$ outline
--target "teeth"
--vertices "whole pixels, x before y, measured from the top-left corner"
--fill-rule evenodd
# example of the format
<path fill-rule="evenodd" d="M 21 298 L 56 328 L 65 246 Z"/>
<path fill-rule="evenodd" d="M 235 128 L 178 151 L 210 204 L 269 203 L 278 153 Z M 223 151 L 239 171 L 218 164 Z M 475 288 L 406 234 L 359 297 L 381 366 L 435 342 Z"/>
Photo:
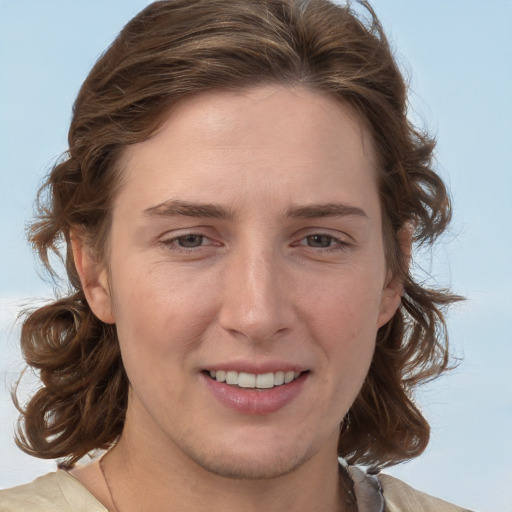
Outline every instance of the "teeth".
<path fill-rule="evenodd" d="M 239 387 L 248 388 L 252 388 L 256 387 L 256 375 L 242 372 L 241 371 L 238 375 L 238 385 Z"/>
<path fill-rule="evenodd" d="M 238 386 L 244 388 L 268 389 L 277 386 L 290 383 L 300 376 L 300 372 L 289 371 L 285 372 L 281 371 L 267 373 L 263 374 L 253 374 L 242 372 L 217 370 L 217 371 L 209 371 L 211 377 L 218 382 L 225 382 L 230 385 Z"/>
<path fill-rule="evenodd" d="M 267 373 L 265 374 L 260 374 L 256 376 L 255 383 L 256 388 L 263 389 L 271 388 L 274 387 L 275 383 L 275 378 L 273 373 Z"/>
<path fill-rule="evenodd" d="M 285 380 L 285 373 L 281 371 L 277 371 L 279 372 L 275 372 L 274 377 L 274 385 L 280 385 L 284 384 Z"/>
<path fill-rule="evenodd" d="M 290 372 L 286 372 L 284 376 L 284 380 L 285 384 L 287 384 L 293 381 L 295 376 L 293 371 L 288 371 Z"/>
<path fill-rule="evenodd" d="M 238 385 L 238 379 L 239 373 L 234 371 L 227 371 L 226 374 L 226 383 L 230 385 Z"/>

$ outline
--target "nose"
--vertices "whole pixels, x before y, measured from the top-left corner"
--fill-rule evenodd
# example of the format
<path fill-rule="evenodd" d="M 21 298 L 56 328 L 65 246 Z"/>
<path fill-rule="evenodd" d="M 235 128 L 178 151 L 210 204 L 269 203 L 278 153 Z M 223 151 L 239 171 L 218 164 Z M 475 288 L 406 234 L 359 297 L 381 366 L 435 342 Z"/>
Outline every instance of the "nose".
<path fill-rule="evenodd" d="M 225 282 L 223 286 L 223 300 L 219 316 L 219 322 L 222 327 L 236 336 L 260 343 L 273 340 L 278 336 L 290 330 L 294 322 L 294 310 L 291 298 L 293 297 L 293 285 L 292 280 L 271 248 L 251 250 L 247 249 L 231 255 L 225 273 Z"/>

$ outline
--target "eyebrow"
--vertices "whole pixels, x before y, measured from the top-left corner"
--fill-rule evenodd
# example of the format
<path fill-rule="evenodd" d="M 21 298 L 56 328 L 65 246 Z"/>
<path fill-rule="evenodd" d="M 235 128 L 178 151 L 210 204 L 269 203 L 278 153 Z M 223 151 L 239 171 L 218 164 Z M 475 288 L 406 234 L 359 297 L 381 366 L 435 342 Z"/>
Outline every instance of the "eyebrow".
<path fill-rule="evenodd" d="M 233 219 L 236 215 L 236 211 L 217 204 L 205 203 L 197 203 L 171 199 L 144 210 L 144 214 L 148 216 L 167 217 L 178 216 L 215 218 L 220 219 Z M 365 218 L 369 218 L 363 209 L 343 203 L 332 202 L 330 203 L 324 203 L 290 207 L 285 213 L 285 217 L 290 218 L 299 218 L 306 219 L 328 217 L 338 217 L 355 216 Z"/>
<path fill-rule="evenodd" d="M 333 202 L 335 203 L 316 204 L 292 207 L 287 211 L 286 216 L 293 218 L 302 218 L 307 219 L 311 218 L 332 217 L 359 216 L 358 217 L 368 218 L 368 216 L 363 209 L 343 203 Z"/>
<path fill-rule="evenodd" d="M 222 219 L 232 219 L 236 214 L 231 210 L 219 205 L 207 203 L 194 203 L 178 200 L 169 200 L 155 206 L 145 209 L 143 214 L 150 216 L 160 216 L 164 217 L 177 216 L 200 217 L 206 217 Z"/>

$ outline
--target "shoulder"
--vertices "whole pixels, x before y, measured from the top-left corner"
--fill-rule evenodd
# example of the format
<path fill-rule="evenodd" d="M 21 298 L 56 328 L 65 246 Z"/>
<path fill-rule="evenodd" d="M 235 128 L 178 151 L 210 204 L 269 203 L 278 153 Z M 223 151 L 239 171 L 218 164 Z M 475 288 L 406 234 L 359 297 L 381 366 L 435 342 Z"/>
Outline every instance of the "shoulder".
<path fill-rule="evenodd" d="M 107 512 L 105 508 L 73 477 L 62 469 L 38 478 L 31 483 L 0 491 L 0 512 Z"/>
<path fill-rule="evenodd" d="M 438 498 L 433 497 L 411 487 L 398 479 L 386 474 L 379 474 L 378 479 L 381 484 L 386 506 L 386 512 L 404 512 L 413 510 L 417 512 L 472 512 L 468 509 L 459 507 Z"/>

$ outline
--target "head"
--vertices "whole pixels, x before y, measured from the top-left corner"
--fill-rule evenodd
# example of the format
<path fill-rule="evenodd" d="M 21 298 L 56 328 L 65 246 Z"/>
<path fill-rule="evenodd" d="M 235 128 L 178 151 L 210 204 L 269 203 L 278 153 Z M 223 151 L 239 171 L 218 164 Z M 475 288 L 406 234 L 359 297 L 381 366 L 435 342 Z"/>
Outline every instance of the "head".
<path fill-rule="evenodd" d="M 105 289 L 110 286 L 114 213 L 116 202 L 132 177 L 134 156 L 140 147 L 155 140 L 186 110 L 228 97 L 254 101 L 257 90 L 285 94 L 284 103 L 295 93 L 305 107 L 315 99 L 338 109 L 362 130 L 374 174 L 386 284 L 393 283 L 401 298 L 398 306 L 378 327 L 361 384 L 343 415 L 338 440 L 338 453 L 352 461 L 380 468 L 421 454 L 428 441 L 428 425 L 409 395 L 418 384 L 440 374 L 448 364 L 440 307 L 455 299 L 451 295 L 416 284 L 408 269 L 411 242 L 431 244 L 446 227 L 451 214 L 444 184 L 430 167 L 434 142 L 408 123 L 406 86 L 378 21 L 370 7 L 365 5 L 366 19 L 348 7 L 341 7 L 324 0 L 265 0 L 250 2 L 239 0 L 156 1 L 130 21 L 90 72 L 76 100 L 69 136 L 69 152 L 53 169 L 44 188 L 49 199 L 32 228 L 31 239 L 47 265 L 49 252 L 63 239 L 66 247 L 66 267 L 72 294 L 32 313 L 25 321 L 21 338 L 28 363 L 40 370 L 44 386 L 30 401 L 24 413 L 24 428 L 18 441 L 27 452 L 43 457 L 63 457 L 72 462 L 94 449 L 109 447 L 123 431 L 129 392 L 129 382 L 121 356 L 115 320 L 92 310 L 76 248 L 85 246 L 92 262 L 105 272 Z"/>

